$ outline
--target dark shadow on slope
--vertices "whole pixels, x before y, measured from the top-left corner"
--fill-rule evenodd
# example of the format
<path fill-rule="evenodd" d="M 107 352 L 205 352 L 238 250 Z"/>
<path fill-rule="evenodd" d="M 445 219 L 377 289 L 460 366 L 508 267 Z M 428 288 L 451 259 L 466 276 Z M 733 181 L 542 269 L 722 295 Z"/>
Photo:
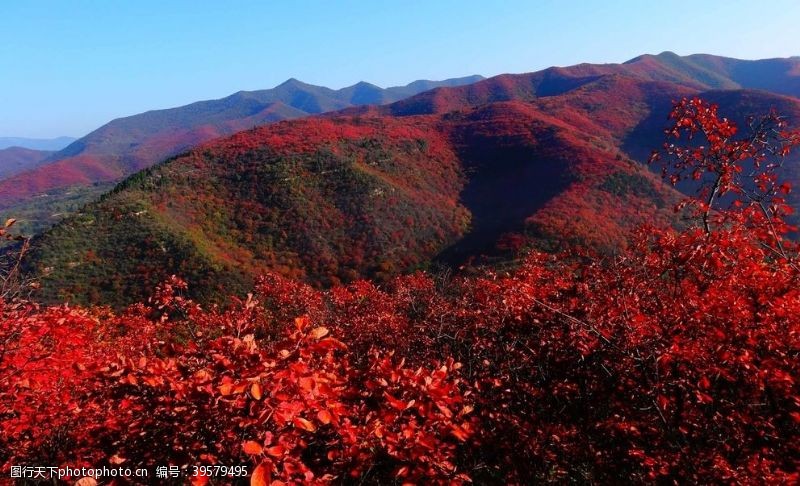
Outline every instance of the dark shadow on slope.
<path fill-rule="evenodd" d="M 633 160 L 646 164 L 653 151 L 661 149 L 665 141 L 665 130 L 669 124 L 668 116 L 672 109 L 673 101 L 678 101 L 680 95 L 673 93 L 662 93 L 651 95 L 647 101 L 649 109 L 649 114 L 623 139 L 622 148 Z"/>
<path fill-rule="evenodd" d="M 567 171 L 568 163 L 542 153 L 534 147 L 498 136 L 474 140 L 459 150 L 469 179 L 461 195 L 461 201 L 472 213 L 472 222 L 470 231 L 456 243 L 445 249 L 434 260 L 449 265 L 459 265 L 472 256 L 493 254 L 498 238 L 505 233 L 524 229 L 524 220 L 559 193 L 569 182 Z M 549 144 L 548 138 L 555 138 L 552 133 L 538 134 L 540 144 Z"/>

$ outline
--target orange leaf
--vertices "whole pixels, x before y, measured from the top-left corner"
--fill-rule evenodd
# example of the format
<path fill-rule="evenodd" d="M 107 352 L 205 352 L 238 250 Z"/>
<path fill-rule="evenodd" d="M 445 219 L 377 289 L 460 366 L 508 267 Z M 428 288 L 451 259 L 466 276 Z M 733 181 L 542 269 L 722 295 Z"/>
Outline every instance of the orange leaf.
<path fill-rule="evenodd" d="M 286 451 L 285 447 L 281 445 L 275 445 L 277 446 L 270 447 L 267 449 L 267 453 L 272 456 L 275 457 L 280 457 L 284 455 Z"/>
<path fill-rule="evenodd" d="M 231 395 L 233 392 L 233 388 L 234 388 L 233 384 L 229 383 L 225 383 L 220 386 L 219 389 L 221 395 L 226 396 Z"/>
<path fill-rule="evenodd" d="M 298 428 L 303 429 L 307 431 L 312 432 L 316 431 L 316 426 L 311 422 L 301 417 L 295 417 L 293 420 L 293 424 Z"/>
<path fill-rule="evenodd" d="M 96 486 L 97 482 L 94 478 L 90 477 L 84 477 L 75 482 L 74 486 Z"/>
<path fill-rule="evenodd" d="M 262 453 L 263 447 L 258 442 L 254 441 L 248 441 L 243 444 L 243 449 L 246 454 L 251 455 L 257 455 Z"/>
<path fill-rule="evenodd" d="M 319 339 L 325 336 L 329 333 L 328 329 L 324 327 L 317 327 L 310 332 L 309 335 L 312 339 Z"/>
<path fill-rule="evenodd" d="M 117 454 L 114 454 L 108 461 L 112 464 L 117 465 L 121 464 L 127 460 Z"/>
<path fill-rule="evenodd" d="M 262 398 L 262 391 L 261 387 L 259 383 L 253 383 L 250 388 L 250 392 L 254 399 L 259 400 Z"/>
<path fill-rule="evenodd" d="M 467 440 L 469 436 L 468 432 L 461 427 L 456 425 L 452 425 L 451 428 L 451 434 L 459 440 L 463 442 Z"/>
<path fill-rule="evenodd" d="M 323 424 L 328 424 L 331 422 L 332 418 L 331 413 L 326 410 L 320 410 L 317 414 L 317 419 Z"/>
<path fill-rule="evenodd" d="M 193 377 L 197 382 L 202 383 L 209 381 L 211 379 L 211 375 L 207 370 L 201 369 L 194 373 Z"/>
<path fill-rule="evenodd" d="M 295 318 L 295 325 L 298 330 L 302 330 L 307 326 L 309 322 L 309 318 L 306 316 L 303 316 Z"/>
<path fill-rule="evenodd" d="M 314 382 L 313 378 L 307 377 L 301 377 L 298 381 L 300 387 L 303 391 L 308 392 L 312 391 L 314 386 Z"/>
<path fill-rule="evenodd" d="M 253 472 L 250 482 L 251 486 L 268 486 L 271 481 L 271 475 L 269 469 L 269 463 L 263 462 L 257 466 Z"/>

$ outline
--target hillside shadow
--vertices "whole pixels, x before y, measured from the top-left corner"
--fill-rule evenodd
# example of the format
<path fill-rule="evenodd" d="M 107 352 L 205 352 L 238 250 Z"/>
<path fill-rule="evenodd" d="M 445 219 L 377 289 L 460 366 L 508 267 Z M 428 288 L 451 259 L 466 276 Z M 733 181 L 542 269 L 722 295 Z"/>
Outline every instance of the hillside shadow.
<path fill-rule="evenodd" d="M 648 115 L 643 119 L 626 135 L 622 141 L 622 150 L 627 153 L 630 158 L 646 165 L 650 156 L 654 150 L 661 150 L 665 141 L 665 136 L 664 131 L 669 125 L 669 121 L 668 116 L 672 108 L 672 102 L 670 98 L 663 97 L 659 99 L 649 101 L 652 105 Z"/>
<path fill-rule="evenodd" d="M 567 164 L 554 158 L 541 157 L 534 148 L 527 146 L 502 146 L 504 139 L 487 139 L 463 147 L 458 151 L 468 176 L 468 181 L 460 196 L 461 203 L 473 214 L 470 230 L 461 239 L 438 254 L 434 260 L 447 265 L 456 266 L 463 263 L 471 256 L 491 254 L 498 239 L 504 233 L 524 230 L 524 220 L 560 192 L 569 181 L 566 174 Z"/>

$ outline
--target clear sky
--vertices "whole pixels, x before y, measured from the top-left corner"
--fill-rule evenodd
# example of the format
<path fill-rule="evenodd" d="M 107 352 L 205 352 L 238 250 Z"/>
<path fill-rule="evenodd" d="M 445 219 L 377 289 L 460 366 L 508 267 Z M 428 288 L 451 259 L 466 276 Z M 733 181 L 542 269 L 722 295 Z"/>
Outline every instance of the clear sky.
<path fill-rule="evenodd" d="M 62 135 L 81 136 L 113 118 L 223 96 L 237 91 L 270 88 L 291 77 L 336 89 L 363 80 L 383 86 L 402 84 L 419 78 L 438 79 L 468 75 L 534 71 L 553 65 L 567 65 L 583 62 L 622 62 L 637 55 L 670 50 L 682 55 L 701 52 L 748 59 L 800 55 L 800 0 L 750 1 L 729 0 L 605 1 L 532 0 L 522 1 L 473 1 L 467 0 L 343 1 L 129 0 L 6 0 L 0 1 L 0 136 L 52 137 Z"/>

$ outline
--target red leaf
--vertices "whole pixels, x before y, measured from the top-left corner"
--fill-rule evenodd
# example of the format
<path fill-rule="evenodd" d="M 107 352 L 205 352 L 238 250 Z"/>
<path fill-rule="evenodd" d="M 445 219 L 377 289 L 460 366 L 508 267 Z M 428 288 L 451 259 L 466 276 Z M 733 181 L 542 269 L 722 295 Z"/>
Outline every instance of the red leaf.
<path fill-rule="evenodd" d="M 266 452 L 271 456 L 275 457 L 279 457 L 283 456 L 286 452 L 286 448 L 282 445 L 278 445 L 270 447 L 269 447 Z"/>
<path fill-rule="evenodd" d="M 262 453 L 263 449 L 262 445 L 255 441 L 248 441 L 243 444 L 243 449 L 246 454 L 251 455 L 257 455 Z"/>
<path fill-rule="evenodd" d="M 261 462 L 255 469 L 252 474 L 250 482 L 251 486 L 269 486 L 271 482 L 271 475 L 270 473 L 271 463 L 265 462 Z"/>
<path fill-rule="evenodd" d="M 301 417 L 295 417 L 293 420 L 293 424 L 298 428 L 311 432 L 316 431 L 316 426 L 311 422 Z"/>
<path fill-rule="evenodd" d="M 332 419 L 331 413 L 326 410 L 320 410 L 317 414 L 317 418 L 319 422 L 326 425 L 330 423 Z"/>
<path fill-rule="evenodd" d="M 259 383 L 253 383 L 250 388 L 250 392 L 253 398 L 257 400 L 261 400 L 262 396 L 262 391 L 261 387 Z"/>
<path fill-rule="evenodd" d="M 192 477 L 190 481 L 193 486 L 203 486 L 209 483 L 209 476 L 206 475 L 201 473 L 201 474 Z"/>

